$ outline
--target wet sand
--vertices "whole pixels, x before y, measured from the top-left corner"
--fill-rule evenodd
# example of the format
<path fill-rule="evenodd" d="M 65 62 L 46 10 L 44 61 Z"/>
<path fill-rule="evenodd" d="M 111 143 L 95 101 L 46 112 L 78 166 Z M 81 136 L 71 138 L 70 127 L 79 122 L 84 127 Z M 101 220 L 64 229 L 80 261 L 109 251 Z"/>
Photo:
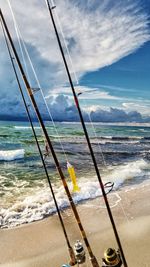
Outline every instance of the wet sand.
<path fill-rule="evenodd" d="M 36 222 L 11 229 L 0 229 L 0 267 L 61 267 L 63 263 L 67 263 L 69 259 L 67 248 L 57 215 L 55 215 L 38 222 Z M 128 267 L 150 267 L 150 255 L 149 251 L 150 247 L 150 185 L 147 181 L 142 184 L 132 187 L 125 188 L 115 193 L 109 194 L 109 199 L 112 206 L 112 211 L 120 237 L 128 265 Z M 102 198 L 98 198 L 89 202 L 85 202 L 77 206 L 80 215 L 92 249 L 101 267 L 101 258 L 105 249 L 108 247 L 113 247 L 117 248 L 117 246 L 111 226 Z M 70 208 L 62 213 L 69 237 L 72 244 L 78 239 L 81 239 L 80 233 L 73 217 Z M 87 252 L 87 264 L 83 266 L 91 266 L 88 257 Z"/>

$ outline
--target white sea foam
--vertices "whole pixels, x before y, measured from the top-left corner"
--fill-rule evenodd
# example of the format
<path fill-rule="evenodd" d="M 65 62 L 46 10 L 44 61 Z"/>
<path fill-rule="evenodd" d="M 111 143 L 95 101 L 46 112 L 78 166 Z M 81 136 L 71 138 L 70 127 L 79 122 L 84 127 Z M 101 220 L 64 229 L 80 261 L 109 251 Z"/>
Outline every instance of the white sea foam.
<path fill-rule="evenodd" d="M 32 129 L 31 126 L 14 126 L 15 129 L 21 130 L 25 130 Z M 37 126 L 33 128 L 37 129 L 41 129 L 40 128 L 39 126 Z"/>
<path fill-rule="evenodd" d="M 23 201 L 19 201 L 7 209 L 3 208 L 0 212 L 0 221 L 1 227 L 13 227 L 24 223 L 28 223 L 39 220 L 47 216 L 56 212 L 56 210 L 51 194 L 50 189 L 45 186 L 41 189 L 39 188 L 35 190 L 33 187 L 32 193 L 30 190 L 30 195 L 25 197 Z M 142 174 L 145 168 L 148 168 L 149 166 L 147 162 L 143 160 L 138 160 L 138 161 L 127 163 L 129 164 L 118 166 L 120 167 L 114 167 L 108 175 L 103 177 L 103 182 L 111 181 L 115 181 L 115 189 L 117 189 L 125 180 L 134 178 L 136 175 L 142 177 Z M 73 194 L 73 199 L 76 204 L 82 201 L 93 199 L 102 195 L 101 190 L 98 182 L 96 177 L 92 177 L 92 182 L 90 178 L 86 178 L 82 177 L 79 184 L 80 188 L 81 189 L 79 193 Z M 54 189 L 56 198 L 60 209 L 68 208 L 69 203 L 64 190 L 63 186 L 54 185 Z M 69 184 L 70 190 L 71 188 L 71 184 Z"/>
<path fill-rule="evenodd" d="M 4 151 L 6 150 L 0 150 L 0 161 L 12 161 L 18 159 L 24 158 L 25 151 L 23 150 L 25 149 L 20 149 L 16 150 L 10 150 Z"/>
<path fill-rule="evenodd" d="M 142 178 L 142 173 L 145 168 L 148 168 L 149 165 L 145 160 L 141 159 L 142 160 L 133 161 L 135 162 L 130 162 L 126 164 L 115 167 L 109 174 L 109 179 L 115 183 L 115 188 L 116 188 L 122 184 L 125 180 L 128 180 L 133 178 L 137 176 L 141 176 Z"/>
<path fill-rule="evenodd" d="M 27 223 L 39 220 L 43 218 L 47 215 L 49 215 L 55 213 L 56 211 L 52 197 L 49 188 L 45 188 L 37 191 L 34 195 L 26 197 L 22 202 L 19 202 L 13 205 L 9 209 L 5 209 L 3 208 L 0 212 L 0 216 L 1 226 L 4 227 L 11 227 L 19 225 L 23 223 Z M 73 198 L 75 203 L 79 203 L 79 202 L 84 200 L 93 199 L 101 195 L 101 191 L 98 182 L 85 182 L 83 187 L 83 183 L 80 183 L 79 185 L 81 189 L 80 193 L 73 194 Z M 55 188 L 55 195 L 60 209 L 63 209 L 69 207 L 69 203 L 65 193 L 64 194 L 64 189 L 62 186 Z"/>

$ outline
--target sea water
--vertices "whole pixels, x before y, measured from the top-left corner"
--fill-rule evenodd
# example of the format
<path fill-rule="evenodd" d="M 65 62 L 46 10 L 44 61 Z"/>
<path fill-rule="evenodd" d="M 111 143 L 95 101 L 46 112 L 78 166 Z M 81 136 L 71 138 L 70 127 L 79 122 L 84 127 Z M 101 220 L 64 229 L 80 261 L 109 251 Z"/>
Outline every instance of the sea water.
<path fill-rule="evenodd" d="M 39 220 L 56 212 L 54 204 L 42 164 L 32 131 L 28 122 L 0 122 L 0 219 L 0 225 L 2 228 L 15 226 Z M 127 125 L 94 123 L 93 127 L 89 122 L 87 128 L 98 165 L 104 183 L 109 181 L 114 182 L 114 191 L 118 190 L 126 186 L 131 186 L 142 183 L 145 180 L 150 179 L 150 125 L 138 124 Z M 62 169 L 66 177 L 69 188 L 72 190 L 72 185 L 67 172 L 67 161 L 69 161 L 75 168 L 79 186 L 81 191 L 72 195 L 76 204 L 88 200 L 101 196 L 101 192 L 84 134 L 80 123 L 73 123 L 57 122 L 54 127 L 52 123 L 46 122 L 47 130 L 55 150 Z M 45 160 L 58 203 L 61 210 L 69 206 L 60 178 L 56 170 L 51 153 Z M 44 156 L 45 150 L 45 140 L 38 123 L 34 123 L 35 128 L 39 143 Z"/>

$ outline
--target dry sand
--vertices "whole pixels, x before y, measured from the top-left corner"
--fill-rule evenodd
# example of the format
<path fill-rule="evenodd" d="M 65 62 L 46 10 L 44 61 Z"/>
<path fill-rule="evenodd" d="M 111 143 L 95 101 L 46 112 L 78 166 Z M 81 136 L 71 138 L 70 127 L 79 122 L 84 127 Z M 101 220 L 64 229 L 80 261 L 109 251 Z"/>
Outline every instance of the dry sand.
<path fill-rule="evenodd" d="M 63 263 L 67 263 L 69 259 L 65 241 L 57 215 L 54 215 L 44 220 L 12 229 L 0 229 L 0 267 L 61 267 Z M 125 188 L 115 194 L 113 193 L 109 195 L 110 204 L 113 206 L 112 210 L 124 251 L 128 265 L 128 267 L 150 267 L 150 186 L 147 182 L 132 188 Z M 105 208 L 103 208 L 104 204 L 101 197 L 96 199 L 82 204 L 77 207 L 91 246 L 93 251 L 101 267 L 101 258 L 103 255 L 103 251 L 108 247 L 117 247 L 116 243 L 109 219 Z M 72 244 L 78 239 L 81 239 L 79 231 L 70 209 L 63 212 L 64 221 Z M 87 253 L 87 264 L 83 266 L 91 266 L 88 259 Z"/>

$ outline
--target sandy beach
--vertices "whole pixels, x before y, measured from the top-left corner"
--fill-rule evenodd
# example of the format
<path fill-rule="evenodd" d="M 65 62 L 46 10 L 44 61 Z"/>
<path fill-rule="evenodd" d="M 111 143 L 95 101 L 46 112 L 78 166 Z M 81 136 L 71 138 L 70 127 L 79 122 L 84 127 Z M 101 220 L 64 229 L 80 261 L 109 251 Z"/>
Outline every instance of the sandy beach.
<path fill-rule="evenodd" d="M 57 215 L 55 215 L 43 220 L 11 229 L 0 229 L 0 266 L 3 267 L 49 267 L 61 267 L 63 263 L 67 263 L 69 259 L 67 248 Z M 150 185 L 147 181 L 142 184 L 131 187 L 126 187 L 109 195 L 109 199 L 111 204 L 114 217 L 120 237 L 128 265 L 132 267 L 150 267 L 150 255 L 149 251 L 150 245 Z M 89 240 L 91 247 L 101 266 L 101 258 L 105 249 L 108 247 L 117 247 L 113 232 L 110 223 L 102 198 L 97 198 L 97 199 L 77 205 L 78 210 Z M 70 209 L 63 211 L 63 217 L 72 246 L 77 239 L 81 239 L 80 233 L 73 217 Z M 88 257 L 87 252 L 87 262 L 85 266 L 91 266 Z"/>

